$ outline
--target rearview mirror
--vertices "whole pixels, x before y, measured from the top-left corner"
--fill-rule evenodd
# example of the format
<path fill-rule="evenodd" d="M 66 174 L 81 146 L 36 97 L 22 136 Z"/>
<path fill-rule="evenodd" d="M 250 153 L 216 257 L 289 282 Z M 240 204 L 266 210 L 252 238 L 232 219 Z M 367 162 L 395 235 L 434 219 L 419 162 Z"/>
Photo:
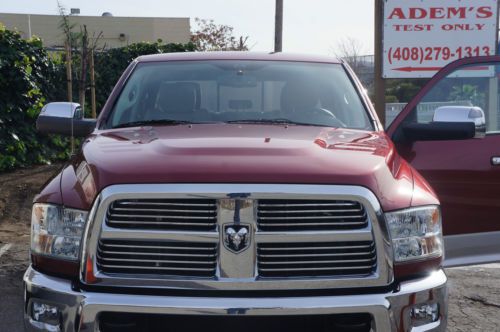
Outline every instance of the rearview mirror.
<path fill-rule="evenodd" d="M 87 136 L 95 129 L 96 123 L 96 119 L 83 119 L 83 112 L 80 104 L 68 102 L 54 102 L 48 104 L 43 107 L 39 116 L 36 122 L 36 127 L 39 132 L 50 134 L 58 134 L 66 136 L 83 137 Z"/>
<path fill-rule="evenodd" d="M 433 118 L 433 122 L 451 122 L 460 123 L 469 122 L 474 123 L 475 129 L 475 137 L 477 138 L 484 137 L 486 132 L 486 121 L 484 112 L 481 108 L 473 106 L 442 106 L 435 110 Z"/>

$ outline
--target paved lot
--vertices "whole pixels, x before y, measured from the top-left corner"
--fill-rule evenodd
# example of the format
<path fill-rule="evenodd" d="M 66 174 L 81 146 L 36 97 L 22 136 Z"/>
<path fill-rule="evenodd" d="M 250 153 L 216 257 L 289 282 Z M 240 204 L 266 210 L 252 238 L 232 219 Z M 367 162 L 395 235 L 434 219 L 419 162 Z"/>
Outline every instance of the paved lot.
<path fill-rule="evenodd" d="M 28 262 L 30 210 L 32 198 L 50 175 L 57 170 L 57 166 L 45 166 L 13 173 L 0 174 L 0 331 L 22 331 L 23 293 L 21 279 Z M 482 266 L 448 269 L 447 273 L 450 279 L 450 288 L 449 331 L 471 332 L 500 331 L 500 263 Z"/>

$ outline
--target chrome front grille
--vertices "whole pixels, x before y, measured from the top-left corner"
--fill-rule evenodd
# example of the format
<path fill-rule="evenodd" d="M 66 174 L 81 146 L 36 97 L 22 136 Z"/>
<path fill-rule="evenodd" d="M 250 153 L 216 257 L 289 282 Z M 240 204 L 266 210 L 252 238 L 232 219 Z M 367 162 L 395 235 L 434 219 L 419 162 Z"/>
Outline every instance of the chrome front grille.
<path fill-rule="evenodd" d="M 358 229 L 365 228 L 368 223 L 368 219 L 365 209 L 361 203 L 354 201 L 330 200 L 293 200 L 274 199 L 270 200 L 258 200 L 258 217 L 257 221 L 259 230 L 266 231 L 296 231 L 319 230 L 337 230 Z"/>
<path fill-rule="evenodd" d="M 388 260 L 392 254 L 385 228 L 379 225 L 384 221 L 378 200 L 368 189 L 354 186 L 226 184 L 139 184 L 135 185 L 115 185 L 104 188 L 91 212 L 82 258 L 82 283 L 95 282 L 102 286 L 112 287 L 116 286 L 199 290 L 254 290 L 325 289 L 384 286 L 392 283 L 392 271 Z M 86 272 L 91 265 L 90 274 Z"/>
<path fill-rule="evenodd" d="M 217 221 L 217 210 L 216 201 L 212 199 L 128 199 L 114 201 L 109 207 L 106 222 L 109 226 L 122 228 L 145 229 L 182 230 L 191 231 L 195 230 L 202 231 L 210 231 L 215 229 Z"/>
<path fill-rule="evenodd" d="M 260 276 L 265 277 L 307 277 L 330 276 L 365 276 L 373 274 L 376 267 L 376 251 L 374 242 L 327 242 L 305 243 L 277 243 L 261 244 L 257 246 L 258 271 Z"/>
<path fill-rule="evenodd" d="M 97 265 L 99 269 L 105 273 L 136 274 L 148 274 L 168 276 L 211 277 L 215 276 L 217 257 L 217 244 L 202 243 L 143 241 L 111 240 L 100 240 L 97 251 Z"/>

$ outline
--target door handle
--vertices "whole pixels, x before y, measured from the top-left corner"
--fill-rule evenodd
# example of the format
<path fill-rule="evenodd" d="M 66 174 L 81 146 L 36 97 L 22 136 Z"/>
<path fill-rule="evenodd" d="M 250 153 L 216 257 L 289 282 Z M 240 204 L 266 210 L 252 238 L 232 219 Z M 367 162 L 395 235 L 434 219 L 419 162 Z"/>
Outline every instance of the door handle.
<path fill-rule="evenodd" d="M 491 164 L 494 166 L 500 166 L 500 157 L 496 156 L 495 156 L 491 158 Z"/>

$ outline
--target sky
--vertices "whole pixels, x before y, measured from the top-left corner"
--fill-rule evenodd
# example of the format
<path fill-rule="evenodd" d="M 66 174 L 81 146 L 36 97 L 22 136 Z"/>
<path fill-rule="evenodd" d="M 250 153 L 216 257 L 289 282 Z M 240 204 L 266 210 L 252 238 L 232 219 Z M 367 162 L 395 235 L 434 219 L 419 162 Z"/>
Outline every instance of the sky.
<path fill-rule="evenodd" d="M 235 35 L 249 36 L 249 45 L 253 51 L 272 51 L 274 40 L 274 0 L 98 0 L 59 0 L 65 8 L 80 8 L 82 15 L 99 16 L 104 12 L 110 12 L 115 16 L 180 17 L 214 19 L 216 23 L 234 26 Z M 358 41 L 361 46 L 363 54 L 373 54 L 373 16 L 374 0 L 284 0 L 283 47 L 283 51 L 292 52 L 334 55 L 336 46 L 348 37 Z M 58 14 L 57 0 L 0 0 L 0 13 Z M 193 28 L 194 19 L 190 23 Z"/>

